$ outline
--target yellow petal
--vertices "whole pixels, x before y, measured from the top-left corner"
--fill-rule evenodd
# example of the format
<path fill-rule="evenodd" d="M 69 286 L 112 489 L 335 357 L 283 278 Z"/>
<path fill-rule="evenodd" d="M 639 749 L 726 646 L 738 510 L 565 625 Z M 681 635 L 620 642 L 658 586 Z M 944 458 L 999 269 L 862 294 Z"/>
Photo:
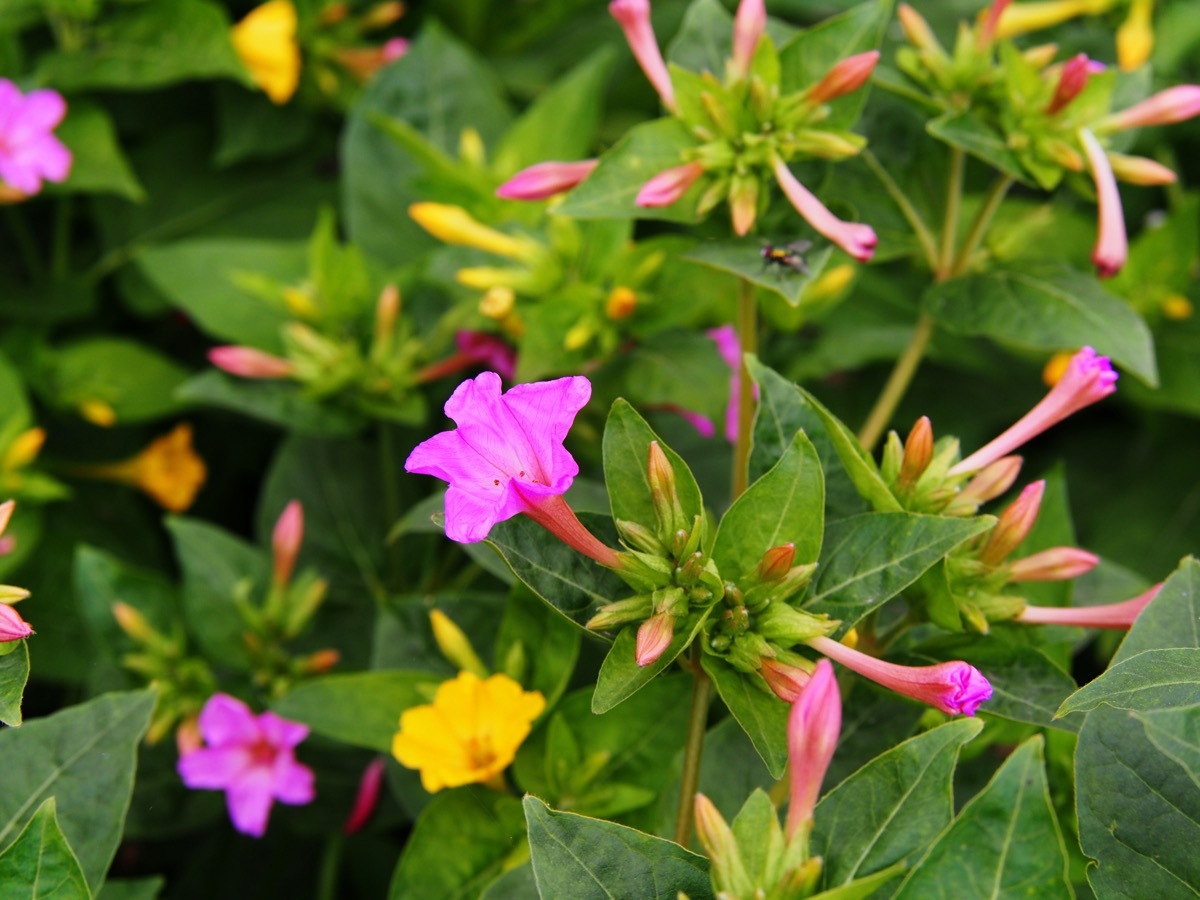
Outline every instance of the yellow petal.
<path fill-rule="evenodd" d="M 235 50 L 257 85 L 262 88 L 272 102 L 283 105 L 292 97 L 298 85 L 301 62 L 299 48 L 296 42 L 297 16 L 294 5 L 288 0 L 270 0 L 252 11 L 232 29 L 231 38 Z"/>

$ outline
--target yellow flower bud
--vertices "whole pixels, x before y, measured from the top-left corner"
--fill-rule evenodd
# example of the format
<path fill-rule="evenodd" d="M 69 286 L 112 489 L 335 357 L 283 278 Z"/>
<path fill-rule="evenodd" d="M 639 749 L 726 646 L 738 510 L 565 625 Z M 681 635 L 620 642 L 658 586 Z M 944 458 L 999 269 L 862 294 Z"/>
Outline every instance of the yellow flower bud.
<path fill-rule="evenodd" d="M 609 294 L 605 304 L 605 312 L 609 319 L 617 321 L 627 318 L 634 313 L 637 307 L 637 294 L 629 288 L 624 286 L 617 286 Z"/>
<path fill-rule="evenodd" d="M 1116 38 L 1119 67 L 1124 71 L 1131 71 L 1141 67 L 1149 58 L 1153 49 L 1155 38 L 1152 23 L 1153 0 L 1133 0 L 1127 17 L 1118 29 Z"/>
<path fill-rule="evenodd" d="M 568 330 L 563 341 L 563 347 L 569 351 L 579 351 L 588 344 L 594 333 L 594 327 L 592 323 L 587 321 L 581 321 Z"/>
<path fill-rule="evenodd" d="M 1174 321 L 1182 321 L 1192 317 L 1195 308 L 1189 299 L 1179 294 L 1172 294 L 1164 299 L 1160 306 L 1163 316 Z"/>
<path fill-rule="evenodd" d="M 490 674 L 476 653 L 468 637 L 451 619 L 439 610 L 435 609 L 430 612 L 430 620 L 435 641 L 442 655 L 460 670 L 470 672 L 482 678 L 486 678 Z"/>
<path fill-rule="evenodd" d="M 1050 27 L 1079 16 L 1104 13 L 1114 5 L 1115 0 L 1034 0 L 1030 2 L 1014 3 L 1006 8 L 1000 17 L 995 36 L 999 38 L 1007 38 Z"/>
<path fill-rule="evenodd" d="M 461 160 L 477 168 L 484 166 L 486 159 L 486 152 L 482 138 L 477 130 L 472 127 L 465 127 L 460 135 L 459 146 L 459 156 Z"/>
<path fill-rule="evenodd" d="M 411 218 L 434 237 L 446 243 L 474 248 L 519 261 L 530 261 L 537 256 L 541 248 L 527 239 L 520 239 L 496 230 L 480 223 L 461 207 L 431 202 L 421 202 L 410 205 L 408 212 Z"/>
<path fill-rule="evenodd" d="M 460 269 L 455 274 L 455 280 L 464 286 L 485 291 L 500 287 L 512 290 L 527 281 L 529 275 L 525 270 L 495 267 L 479 266 Z"/>
<path fill-rule="evenodd" d="M 826 270 L 805 290 L 805 300 L 816 301 L 831 299 L 840 295 L 853 279 L 855 275 L 855 266 L 850 263 L 845 263 Z"/>
<path fill-rule="evenodd" d="M 283 297 L 285 304 L 290 312 L 297 317 L 308 319 L 315 318 L 318 312 L 312 296 L 311 289 L 307 286 L 298 288 L 288 288 L 284 290 Z"/>
<path fill-rule="evenodd" d="M 0 469 L 11 471 L 24 467 L 35 459 L 44 443 L 46 436 L 45 430 L 36 426 L 20 434 L 12 441 L 0 462 Z"/>
<path fill-rule="evenodd" d="M 98 400 L 88 400 L 79 404 L 77 411 L 86 420 L 101 427 L 110 427 L 115 423 L 117 418 L 115 410 L 106 402 Z"/>
<path fill-rule="evenodd" d="M 512 312 L 515 304 L 515 293 L 510 287 L 502 286 L 495 286 L 488 289 L 481 299 L 479 306 L 479 312 L 485 317 L 496 320 L 502 320 Z"/>
<path fill-rule="evenodd" d="M 299 48 L 296 42 L 297 20 L 296 9 L 290 0 L 270 0 L 252 11 L 232 29 L 231 38 L 235 51 L 250 73 L 252 79 L 266 94 L 273 103 L 284 104 L 294 95 L 298 85 L 301 62 Z"/>
<path fill-rule="evenodd" d="M 1074 355 L 1073 351 L 1061 351 L 1054 354 L 1047 362 L 1042 373 L 1043 381 L 1049 388 L 1057 384 L 1067 370 Z"/>

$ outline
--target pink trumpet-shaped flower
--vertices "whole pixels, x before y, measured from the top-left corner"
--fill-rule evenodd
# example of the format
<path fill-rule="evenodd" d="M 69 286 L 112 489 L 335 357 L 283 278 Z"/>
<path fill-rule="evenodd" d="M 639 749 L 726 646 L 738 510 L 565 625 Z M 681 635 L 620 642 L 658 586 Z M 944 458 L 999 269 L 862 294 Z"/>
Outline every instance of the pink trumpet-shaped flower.
<path fill-rule="evenodd" d="M 385 757 L 377 756 L 367 765 L 362 774 L 352 810 L 343 827 L 343 833 L 349 836 L 361 830 L 370 819 L 378 803 L 385 772 Z"/>
<path fill-rule="evenodd" d="M 1092 256 L 1099 277 L 1106 278 L 1115 274 L 1124 266 L 1128 253 L 1128 247 L 1122 205 L 1113 169 L 1102 146 L 1088 129 L 1080 129 L 1080 135 L 1096 186 L 1099 212 L 1098 237 Z"/>
<path fill-rule="evenodd" d="M 1072 357 L 1064 374 L 1044 398 L 1024 416 L 991 442 L 952 467 L 947 474 L 954 475 L 983 469 L 1075 412 L 1115 392 L 1118 374 L 1112 370 L 1109 358 L 1097 356 L 1092 347 L 1084 347 Z"/>
<path fill-rule="evenodd" d="M 799 213 L 814 229 L 860 262 L 867 262 L 873 254 L 878 237 L 869 225 L 842 221 L 835 216 L 810 192 L 796 179 L 782 159 L 776 157 L 773 161 L 773 170 L 782 189 Z"/>
<path fill-rule="evenodd" d="M 832 664 L 826 658 L 818 661 L 812 676 L 792 705 L 787 731 L 788 761 L 790 784 L 789 806 L 786 823 L 786 833 L 790 839 L 799 831 L 806 832 L 811 829 L 811 822 L 822 783 L 837 745 L 841 726 L 841 699 Z"/>
<path fill-rule="evenodd" d="M 892 690 L 928 704 L 948 714 L 973 716 L 980 705 L 992 696 L 992 689 L 986 678 L 974 667 L 962 661 L 952 661 L 929 666 L 914 667 L 889 663 L 855 650 L 827 637 L 819 636 L 807 640 L 808 645 L 852 670 Z"/>
<path fill-rule="evenodd" d="M 1042 607 L 1027 605 L 1021 614 L 1015 620 L 1027 624 L 1046 624 L 1095 628 L 1124 629 L 1131 627 L 1139 614 L 1157 595 L 1163 586 L 1159 583 L 1137 597 L 1122 602 L 1086 607 Z"/>
<path fill-rule="evenodd" d="M 250 347 L 231 345 L 212 348 L 208 353 L 208 358 L 212 364 L 231 374 L 247 378 L 277 379 L 290 377 L 294 371 L 293 365 L 289 361 Z"/>
<path fill-rule="evenodd" d="M 300 501 L 292 500 L 287 504 L 279 517 L 273 530 L 272 543 L 274 562 L 274 580 L 281 585 L 289 584 L 303 538 L 303 511 Z"/>
<path fill-rule="evenodd" d="M 229 695 L 218 693 L 209 698 L 199 716 L 198 725 L 206 746 L 187 753 L 178 760 L 177 769 L 186 786 L 193 789 L 224 790 L 231 820 L 238 831 L 259 838 L 265 833 L 271 807 L 275 799 L 285 804 L 302 805 L 311 802 L 314 796 L 314 778 L 312 770 L 296 761 L 293 750 L 310 733 L 307 726 L 286 720 L 268 711 L 256 716 L 244 703 Z"/>
<path fill-rule="evenodd" d="M 573 162 L 546 161 L 526 168 L 517 173 L 495 190 L 498 197 L 511 200 L 540 201 L 573 188 L 588 177 L 598 164 L 598 160 L 584 160 Z"/>
<path fill-rule="evenodd" d="M 1054 115 L 1063 109 L 1084 90 L 1092 73 L 1096 71 L 1096 66 L 1103 70 L 1103 64 L 1094 63 L 1083 53 L 1079 53 L 1063 65 L 1054 96 L 1044 112 L 1050 115 Z"/>
<path fill-rule="evenodd" d="M 675 100 L 672 85 L 667 67 L 657 43 L 650 21 L 650 0 L 612 0 L 609 5 L 609 12 L 621 27 L 637 62 L 658 94 L 664 107 L 672 112 L 675 108 Z"/>
<path fill-rule="evenodd" d="M 644 667 L 657 661 L 673 640 L 675 618 L 667 612 L 658 613 L 643 621 L 638 629 L 635 648 L 635 659 L 639 667 Z"/>
<path fill-rule="evenodd" d="M 698 162 L 691 162 L 686 164 L 668 169 L 655 175 L 642 186 L 635 200 L 636 205 L 643 207 L 660 207 L 672 205 L 677 202 L 704 172 L 703 166 Z"/>
<path fill-rule="evenodd" d="M 34 633 L 31 627 L 10 604 L 0 603 L 0 643 L 20 640 Z"/>
<path fill-rule="evenodd" d="M 67 178 L 72 164 L 72 154 L 52 132 L 65 116 L 67 107 L 61 95 L 51 90 L 34 90 L 24 96 L 14 82 L 0 78 L 0 180 L 24 195 L 34 195 L 41 190 L 43 181 L 62 182 Z"/>
<path fill-rule="evenodd" d="M 1200 85 L 1179 85 L 1162 91 L 1126 109 L 1106 117 L 1097 127 L 1099 131 L 1118 131 L 1133 128 L 1178 123 L 1200 114 Z"/>
<path fill-rule="evenodd" d="M 825 103 L 861 88 L 869 79 L 880 57 L 880 51 L 873 50 L 842 59 L 832 67 L 822 80 L 808 91 L 807 98 L 814 103 Z"/>
<path fill-rule="evenodd" d="M 1068 547 L 1053 547 L 1012 562 L 1008 579 L 1010 583 L 1037 581 L 1057 581 L 1073 579 L 1089 572 L 1099 563 L 1099 557 L 1080 548 Z"/>
<path fill-rule="evenodd" d="M 735 70 L 742 76 L 748 74 L 754 53 L 765 30 L 767 17 L 764 0 L 741 0 L 736 13 L 734 23 L 732 57 Z"/>
<path fill-rule="evenodd" d="M 578 465 L 562 444 L 577 413 L 590 400 L 591 384 L 582 375 L 516 386 L 501 395 L 501 378 L 494 372 L 485 372 L 459 385 L 445 405 L 445 413 L 459 425 L 456 430 L 443 432 L 419 444 L 404 463 L 408 472 L 432 475 L 450 483 L 445 498 L 446 535 L 453 540 L 466 543 L 484 540 L 493 525 L 522 513 L 531 517 L 573 548 L 606 566 L 617 566 L 617 553 L 590 534 L 561 497 L 578 473 Z"/>

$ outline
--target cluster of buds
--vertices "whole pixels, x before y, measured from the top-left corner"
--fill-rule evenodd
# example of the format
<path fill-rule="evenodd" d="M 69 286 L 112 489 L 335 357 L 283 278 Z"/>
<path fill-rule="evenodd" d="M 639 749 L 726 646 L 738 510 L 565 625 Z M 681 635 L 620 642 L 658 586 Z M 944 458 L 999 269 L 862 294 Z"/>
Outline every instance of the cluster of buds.
<path fill-rule="evenodd" d="M 816 83 L 788 84 L 774 43 L 766 33 L 766 12 L 762 0 L 742 0 L 735 16 L 732 52 L 722 79 L 710 72 L 696 73 L 665 64 L 650 24 L 650 0 L 612 0 L 608 8 L 622 29 L 638 63 L 657 92 L 664 108 L 680 122 L 695 142 L 681 151 L 680 164 L 662 171 L 645 183 L 635 199 L 638 206 L 650 208 L 674 205 L 688 193 L 697 197 L 697 214 L 706 214 L 724 199 L 728 204 L 734 232 L 747 235 L 766 205 L 770 183 L 775 182 L 814 230 L 861 262 L 871 258 L 878 239 L 870 226 L 838 219 L 792 174 L 788 164 L 808 160 L 841 160 L 858 154 L 866 141 L 832 123 L 832 102 L 865 86 L 880 56 L 874 49 L 839 61 Z M 501 188 L 503 196 L 540 200 L 550 186 L 563 191 L 592 174 L 592 167 L 579 163 L 545 163 L 519 174 Z"/>
<path fill-rule="evenodd" d="M 14 604 L 28 597 L 31 593 L 23 588 L 7 585 L 0 585 L 0 656 L 4 651 L 3 645 L 23 639 L 34 633 L 32 628 L 14 608 Z M 15 508 L 15 501 L 9 500 L 0 505 L 0 542 L 7 542 L 11 548 L 12 536 L 3 536 Z"/>
<path fill-rule="evenodd" d="M 912 7 L 902 4 L 898 13 L 910 46 L 897 52 L 897 65 L 929 94 L 932 101 L 949 114 L 968 113 L 977 125 L 992 132 L 1016 162 L 1026 182 L 1051 191 L 1070 173 L 1089 173 L 1095 185 L 1099 212 L 1098 238 L 1091 257 L 1101 278 L 1111 276 L 1125 265 L 1128 249 L 1117 179 L 1140 185 L 1163 185 L 1175 182 L 1175 173 L 1154 160 L 1119 153 L 1105 147 L 1112 135 L 1131 129 L 1178 122 L 1200 114 L 1200 86 L 1186 85 L 1170 88 L 1119 112 L 1109 111 L 1116 73 L 1081 53 L 1064 62 L 1055 62 L 1056 46 L 1046 45 L 1019 52 L 1004 36 L 1015 32 L 1002 26 L 1010 17 L 1009 0 L 996 0 L 974 27 L 961 27 L 953 52 L 945 51 L 928 25 Z"/>

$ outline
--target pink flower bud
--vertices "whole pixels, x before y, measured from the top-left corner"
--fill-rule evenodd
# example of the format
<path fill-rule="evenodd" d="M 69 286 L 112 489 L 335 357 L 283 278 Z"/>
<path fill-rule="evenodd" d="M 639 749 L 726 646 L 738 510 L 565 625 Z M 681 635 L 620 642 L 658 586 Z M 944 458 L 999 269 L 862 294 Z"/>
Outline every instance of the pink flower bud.
<path fill-rule="evenodd" d="M 785 194 L 800 214 L 814 229 L 860 262 L 867 262 L 873 254 L 877 241 L 877 236 L 871 227 L 864 224 L 847 222 L 838 219 L 810 192 L 799 182 L 780 158 L 774 157 L 773 170 L 779 183 Z"/>
<path fill-rule="evenodd" d="M 1071 547 L 1055 547 L 1030 555 L 1012 563 L 1009 576 L 1009 583 L 1037 581 L 1057 581 L 1073 579 L 1089 572 L 1099 563 L 1099 557 L 1082 549 Z"/>
<path fill-rule="evenodd" d="M 985 15 L 981 24 L 979 39 L 981 44 L 986 46 L 992 42 L 995 37 L 998 23 L 1005 10 L 1010 4 L 1011 0 L 995 0 Z"/>
<path fill-rule="evenodd" d="M 385 42 L 381 49 L 381 58 L 385 64 L 393 62 L 401 58 L 406 55 L 410 47 L 410 41 L 404 38 L 396 37 Z"/>
<path fill-rule="evenodd" d="M 822 783 L 837 745 L 841 726 L 841 700 L 832 664 L 825 658 L 817 663 L 811 678 L 793 703 L 789 718 L 787 734 L 790 799 L 785 831 L 790 839 L 799 832 L 808 833 Z"/>
<path fill-rule="evenodd" d="M 208 354 L 209 361 L 222 370 L 241 377 L 270 379 L 287 378 L 293 374 L 293 366 L 289 361 L 249 347 L 239 346 L 220 346 L 211 349 Z"/>
<path fill-rule="evenodd" d="M 764 0 L 740 0 L 734 21 L 732 58 L 736 72 L 744 76 L 748 73 L 755 50 L 765 30 L 767 17 Z"/>
<path fill-rule="evenodd" d="M 464 330 L 456 333 L 455 339 L 458 352 L 471 363 L 495 371 L 505 379 L 511 381 L 515 377 L 516 361 L 516 349 L 498 337 L 484 332 Z"/>
<path fill-rule="evenodd" d="M 504 199 L 532 201 L 543 200 L 573 188 L 589 176 L 598 164 L 598 160 L 584 160 L 575 162 L 560 162 L 550 161 L 536 164 L 518 172 L 496 190 L 496 195 Z"/>
<path fill-rule="evenodd" d="M 857 90 L 868 81 L 880 57 L 879 51 L 873 50 L 842 59 L 832 67 L 822 80 L 808 91 L 806 99 L 816 104 L 826 103 L 839 97 Z"/>
<path fill-rule="evenodd" d="M 669 73 L 656 41 L 650 21 L 650 0 L 612 0 L 609 5 L 609 12 L 621 27 L 637 62 L 658 94 L 664 107 L 672 112 L 675 108 L 675 101 Z"/>
<path fill-rule="evenodd" d="M 1083 53 L 1079 53 L 1063 65 L 1059 80 L 1053 97 L 1045 112 L 1049 115 L 1055 115 L 1068 105 L 1086 87 L 1088 80 L 1094 69 L 1091 60 Z"/>
<path fill-rule="evenodd" d="M 274 557 L 274 577 L 276 582 L 282 585 L 289 583 L 303 537 L 303 512 L 301 504 L 298 500 L 292 500 L 287 505 L 277 520 L 273 533 L 272 542 Z"/>
<path fill-rule="evenodd" d="M 1064 374 L 1045 397 L 1017 422 L 995 439 L 951 468 L 948 474 L 955 475 L 982 469 L 1075 412 L 1107 396 L 1116 390 L 1117 373 L 1113 371 L 1108 357 L 1099 357 L 1091 347 L 1084 347 L 1073 356 Z"/>
<path fill-rule="evenodd" d="M 1096 187 L 1098 199 L 1098 239 L 1093 251 L 1092 258 L 1100 278 L 1112 277 L 1124 266 L 1128 253 L 1128 247 L 1122 205 L 1113 170 L 1104 150 L 1091 132 L 1082 128 L 1080 135 Z"/>
<path fill-rule="evenodd" d="M 635 201 L 639 207 L 660 207 L 672 205 L 680 199 L 686 192 L 704 173 L 704 168 L 700 163 L 695 161 L 663 171 L 653 177 L 642 186 Z"/>
<path fill-rule="evenodd" d="M 1116 131 L 1134 128 L 1175 123 L 1189 119 L 1200 114 L 1200 85 L 1179 85 L 1162 91 L 1118 113 L 1109 116 L 1096 126 L 1098 131 Z"/>
<path fill-rule="evenodd" d="M 795 544 L 789 541 L 788 543 L 771 548 L 765 552 L 756 567 L 754 577 L 760 581 L 779 581 L 787 575 L 793 564 L 795 556 Z"/>
<path fill-rule="evenodd" d="M 962 661 L 947 662 L 929 666 L 913 667 L 889 663 L 852 649 L 827 637 L 819 636 L 806 641 L 810 646 L 852 670 L 892 690 L 928 704 L 950 715 L 974 715 L 980 705 L 992 696 L 992 689 L 986 678 L 972 666 Z"/>
<path fill-rule="evenodd" d="M 1000 564 L 1026 537 L 1036 521 L 1045 488 L 1045 481 L 1041 480 L 1028 485 L 1011 505 L 1003 511 L 979 554 L 979 559 L 986 564 L 994 566 Z"/>
<path fill-rule="evenodd" d="M 811 674 L 809 670 L 772 659 L 764 658 L 761 662 L 759 673 L 775 695 L 785 702 L 792 703 L 799 697 L 801 692 L 811 679 Z"/>
<path fill-rule="evenodd" d="M 1158 162 L 1148 158 L 1108 152 L 1107 157 L 1115 176 L 1119 181 L 1144 186 L 1156 186 L 1172 184 L 1178 180 L 1174 171 Z"/>
<path fill-rule="evenodd" d="M 9 642 L 23 639 L 34 633 L 31 627 L 11 605 L 0 604 L 0 642 Z"/>
<path fill-rule="evenodd" d="M 367 765 L 362 774 L 351 812 L 343 827 L 343 832 L 348 836 L 360 831 L 368 822 L 377 806 L 385 772 L 385 758 L 378 755 Z"/>
<path fill-rule="evenodd" d="M 635 657 L 638 666 L 644 667 L 657 661 L 673 640 L 674 617 L 667 613 L 658 613 L 643 622 L 639 627 L 636 640 Z"/>
<path fill-rule="evenodd" d="M 1015 620 L 1028 624 L 1045 624 L 1096 628 L 1123 629 L 1131 627 L 1139 614 L 1158 594 L 1163 585 L 1159 583 L 1140 595 L 1124 602 L 1087 607 L 1048 607 L 1028 606 Z"/>

